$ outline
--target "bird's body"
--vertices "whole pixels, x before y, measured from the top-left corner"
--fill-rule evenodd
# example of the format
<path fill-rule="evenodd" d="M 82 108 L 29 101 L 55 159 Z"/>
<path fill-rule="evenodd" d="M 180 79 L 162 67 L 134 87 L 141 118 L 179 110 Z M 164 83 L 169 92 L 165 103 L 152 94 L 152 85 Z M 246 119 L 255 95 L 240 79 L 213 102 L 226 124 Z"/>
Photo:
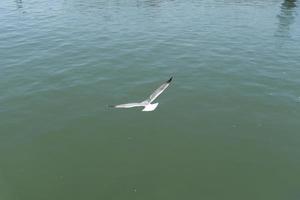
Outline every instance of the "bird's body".
<path fill-rule="evenodd" d="M 116 105 L 110 107 L 119 108 L 127 108 L 140 107 L 144 107 L 142 111 L 152 111 L 156 109 L 159 103 L 154 103 L 152 104 L 153 101 L 167 88 L 172 80 L 173 77 L 171 77 L 171 78 L 159 87 L 151 94 L 149 98 L 144 101 L 137 103 L 131 103 Z"/>
<path fill-rule="evenodd" d="M 145 105 L 143 110 L 141 111 L 151 111 L 155 110 L 159 103 L 153 103 L 155 104 L 148 103 L 150 104 Z"/>

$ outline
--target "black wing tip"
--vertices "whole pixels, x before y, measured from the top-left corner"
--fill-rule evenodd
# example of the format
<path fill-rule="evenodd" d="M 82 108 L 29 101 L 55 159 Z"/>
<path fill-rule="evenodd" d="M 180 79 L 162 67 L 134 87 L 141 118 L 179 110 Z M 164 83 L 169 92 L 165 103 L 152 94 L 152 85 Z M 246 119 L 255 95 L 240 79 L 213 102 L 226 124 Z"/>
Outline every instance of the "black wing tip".
<path fill-rule="evenodd" d="M 108 105 L 108 107 L 113 108 L 115 108 L 115 105 Z"/>
<path fill-rule="evenodd" d="M 169 83 L 172 81 L 173 77 L 173 76 L 166 82 Z"/>

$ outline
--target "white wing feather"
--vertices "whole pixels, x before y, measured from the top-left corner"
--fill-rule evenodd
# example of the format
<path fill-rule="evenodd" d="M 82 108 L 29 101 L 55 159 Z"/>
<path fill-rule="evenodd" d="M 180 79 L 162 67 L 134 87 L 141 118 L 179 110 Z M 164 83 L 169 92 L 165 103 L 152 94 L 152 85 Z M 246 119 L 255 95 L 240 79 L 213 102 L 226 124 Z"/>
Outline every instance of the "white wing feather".
<path fill-rule="evenodd" d="M 143 107 L 144 105 L 140 103 L 129 103 L 125 104 L 121 104 L 112 106 L 112 107 L 119 108 L 126 108 L 139 107 Z"/>
<path fill-rule="evenodd" d="M 170 84 L 170 81 L 171 83 L 173 77 L 170 78 L 170 79 L 160 86 L 152 93 L 148 99 L 149 104 L 150 103 L 154 101 Z"/>

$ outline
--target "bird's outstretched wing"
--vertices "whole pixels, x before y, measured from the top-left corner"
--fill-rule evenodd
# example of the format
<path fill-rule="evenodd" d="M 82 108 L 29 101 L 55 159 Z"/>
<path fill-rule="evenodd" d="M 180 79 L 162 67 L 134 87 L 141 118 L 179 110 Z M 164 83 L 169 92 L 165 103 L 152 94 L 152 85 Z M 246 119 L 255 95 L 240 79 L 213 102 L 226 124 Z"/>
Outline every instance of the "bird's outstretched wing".
<path fill-rule="evenodd" d="M 150 96 L 147 101 L 150 103 L 154 101 L 169 85 L 173 78 L 172 76 L 170 79 L 156 89 Z"/>
<path fill-rule="evenodd" d="M 119 108 L 126 108 L 139 107 L 143 107 L 144 105 L 140 103 L 129 103 L 125 104 L 113 105 L 108 106 L 110 107 Z"/>

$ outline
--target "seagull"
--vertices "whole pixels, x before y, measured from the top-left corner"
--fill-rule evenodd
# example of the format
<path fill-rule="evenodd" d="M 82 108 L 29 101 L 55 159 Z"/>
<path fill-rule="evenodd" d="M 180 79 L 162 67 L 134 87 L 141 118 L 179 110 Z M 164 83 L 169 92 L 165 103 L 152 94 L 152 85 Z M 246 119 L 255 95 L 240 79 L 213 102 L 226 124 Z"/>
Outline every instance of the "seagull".
<path fill-rule="evenodd" d="M 172 77 L 160 86 L 145 100 L 141 102 L 135 103 L 128 103 L 124 104 L 114 105 L 109 106 L 109 107 L 120 108 L 128 108 L 139 107 L 143 107 L 145 108 L 141 111 L 154 111 L 158 105 L 159 103 L 152 103 L 165 89 L 169 86 L 171 81 L 172 81 L 173 77 Z"/>

